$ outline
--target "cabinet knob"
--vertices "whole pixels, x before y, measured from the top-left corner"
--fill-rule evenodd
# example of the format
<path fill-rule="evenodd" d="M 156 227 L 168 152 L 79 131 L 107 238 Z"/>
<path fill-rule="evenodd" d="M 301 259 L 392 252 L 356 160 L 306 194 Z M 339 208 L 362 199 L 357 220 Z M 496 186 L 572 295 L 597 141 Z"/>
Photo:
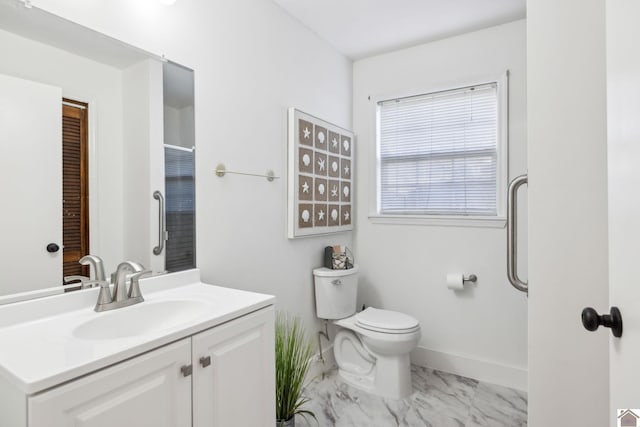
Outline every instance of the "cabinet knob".
<path fill-rule="evenodd" d="M 211 363 L 211 357 L 209 356 L 205 356 L 207 357 L 200 357 L 199 361 L 201 365 L 203 368 L 209 366 Z"/>
<path fill-rule="evenodd" d="M 192 375 L 192 370 L 193 372 L 192 365 L 183 365 L 180 369 L 181 372 L 184 377 L 187 377 Z"/>

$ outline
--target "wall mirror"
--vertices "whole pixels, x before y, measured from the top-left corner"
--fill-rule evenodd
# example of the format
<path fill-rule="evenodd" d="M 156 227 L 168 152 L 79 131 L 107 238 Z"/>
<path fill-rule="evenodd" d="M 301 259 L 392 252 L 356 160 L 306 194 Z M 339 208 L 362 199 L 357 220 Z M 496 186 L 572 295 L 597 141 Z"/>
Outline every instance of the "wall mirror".
<path fill-rule="evenodd" d="M 89 253 L 100 256 L 104 261 L 107 274 L 115 270 L 118 263 L 127 259 L 138 261 L 158 274 L 195 267 L 194 83 L 192 70 L 36 8 L 27 8 L 20 2 L 0 0 L 0 50 L 4 52 L 0 69 L 0 198 L 3 202 L 0 226 L 3 243 L 0 249 L 0 304 L 69 291 L 78 287 L 64 285 L 64 277 L 75 275 L 89 276 L 91 272 L 77 262 L 82 256 Z"/>

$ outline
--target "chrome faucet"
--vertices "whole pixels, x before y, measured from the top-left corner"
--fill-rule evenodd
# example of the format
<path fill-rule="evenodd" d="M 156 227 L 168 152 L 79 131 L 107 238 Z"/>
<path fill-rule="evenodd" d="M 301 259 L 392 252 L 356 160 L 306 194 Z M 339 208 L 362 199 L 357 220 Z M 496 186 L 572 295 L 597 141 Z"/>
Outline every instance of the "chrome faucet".
<path fill-rule="evenodd" d="M 74 282 L 80 282 L 80 289 L 85 289 L 100 285 L 106 280 L 105 277 L 102 258 L 94 255 L 86 255 L 79 260 L 79 263 L 83 265 L 90 265 L 92 268 L 94 277 L 92 278 L 84 276 L 74 275 L 64 277 L 64 284 L 71 284 Z"/>
<path fill-rule="evenodd" d="M 97 303 L 95 307 L 95 311 L 100 312 L 128 306 L 144 301 L 139 288 L 139 279 L 143 276 L 152 272 L 149 270 L 145 270 L 141 264 L 131 261 L 126 261 L 119 264 L 115 272 L 111 276 L 113 284 L 113 295 L 111 295 L 108 282 L 101 283 L 101 287 Z M 129 290 L 127 292 L 127 280 L 130 280 Z"/>

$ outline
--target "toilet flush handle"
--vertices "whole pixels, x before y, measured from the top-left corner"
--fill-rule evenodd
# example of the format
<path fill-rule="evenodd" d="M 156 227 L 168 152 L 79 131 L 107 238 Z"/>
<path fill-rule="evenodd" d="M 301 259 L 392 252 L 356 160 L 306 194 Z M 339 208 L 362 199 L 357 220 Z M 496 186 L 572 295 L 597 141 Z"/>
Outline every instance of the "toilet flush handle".
<path fill-rule="evenodd" d="M 336 285 L 342 285 L 342 283 L 340 279 L 335 279 L 331 281 L 331 284 Z"/>

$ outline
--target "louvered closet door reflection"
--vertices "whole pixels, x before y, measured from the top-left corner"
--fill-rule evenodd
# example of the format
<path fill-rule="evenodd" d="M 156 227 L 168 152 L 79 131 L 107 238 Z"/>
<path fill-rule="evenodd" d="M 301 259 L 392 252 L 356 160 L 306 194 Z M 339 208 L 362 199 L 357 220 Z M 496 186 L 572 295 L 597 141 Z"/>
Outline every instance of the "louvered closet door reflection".
<path fill-rule="evenodd" d="M 87 114 L 86 105 L 71 106 L 64 104 L 63 109 L 63 157 L 63 276 L 74 275 L 89 275 L 88 267 L 78 264 L 80 258 L 88 253 L 89 241 L 87 170 Z"/>

